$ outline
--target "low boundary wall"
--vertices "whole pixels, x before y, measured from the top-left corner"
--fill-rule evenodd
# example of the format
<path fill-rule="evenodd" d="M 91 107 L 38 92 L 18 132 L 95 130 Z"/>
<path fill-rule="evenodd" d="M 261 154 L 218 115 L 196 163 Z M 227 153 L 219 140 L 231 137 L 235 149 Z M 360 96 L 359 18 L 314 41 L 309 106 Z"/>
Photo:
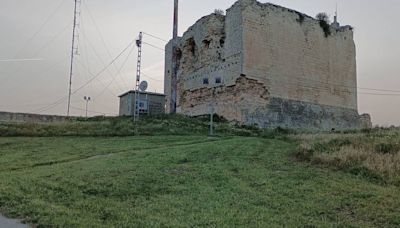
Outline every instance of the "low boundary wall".
<path fill-rule="evenodd" d="M 64 116 L 46 115 L 23 113 L 22 113 L 0 112 L 0 124 L 1 122 L 16 123 L 43 123 L 60 122 L 64 122 L 68 120 L 68 117 Z"/>

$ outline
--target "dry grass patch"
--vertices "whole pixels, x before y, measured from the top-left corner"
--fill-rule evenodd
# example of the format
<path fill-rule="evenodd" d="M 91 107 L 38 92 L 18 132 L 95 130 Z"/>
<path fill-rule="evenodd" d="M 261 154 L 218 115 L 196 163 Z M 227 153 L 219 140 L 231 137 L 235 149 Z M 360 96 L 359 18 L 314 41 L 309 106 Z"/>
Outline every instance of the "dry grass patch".
<path fill-rule="evenodd" d="M 354 174 L 361 175 L 373 180 L 388 184 L 400 185 L 400 129 L 395 128 L 389 129 L 375 129 L 368 131 L 364 131 L 349 133 L 327 133 L 315 135 L 316 134 L 302 134 L 293 136 L 301 142 L 298 150 L 295 155 L 298 159 L 309 162 L 313 164 L 326 166 L 349 171 Z"/>

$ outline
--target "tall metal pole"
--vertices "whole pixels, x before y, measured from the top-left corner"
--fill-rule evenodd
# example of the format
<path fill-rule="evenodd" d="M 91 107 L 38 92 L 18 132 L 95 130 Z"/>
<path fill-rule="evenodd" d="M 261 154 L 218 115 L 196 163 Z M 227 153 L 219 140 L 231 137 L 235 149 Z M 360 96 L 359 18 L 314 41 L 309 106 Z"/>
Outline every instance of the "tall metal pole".
<path fill-rule="evenodd" d="M 84 96 L 84 100 L 86 101 L 86 110 L 85 108 L 86 112 L 86 121 L 88 118 L 88 104 L 91 100 L 91 97 L 88 97 Z"/>
<path fill-rule="evenodd" d="M 173 30 L 173 34 L 172 61 L 171 83 L 171 96 L 170 109 L 171 113 L 176 113 L 177 99 L 177 59 L 177 47 L 178 27 L 178 0 L 174 0 L 174 15 Z"/>
<path fill-rule="evenodd" d="M 139 33 L 139 37 L 136 41 L 136 44 L 138 48 L 137 68 L 136 76 L 135 93 L 135 103 L 134 118 L 134 122 L 139 121 L 140 111 L 140 94 L 139 89 L 141 73 L 141 63 L 142 51 L 142 47 L 143 33 L 141 32 Z"/>
<path fill-rule="evenodd" d="M 72 84 L 74 61 L 75 44 L 76 34 L 77 24 L 78 6 L 79 2 L 80 4 L 80 0 L 74 0 L 75 4 L 74 5 L 74 17 L 73 30 L 72 39 L 71 58 L 70 67 L 69 84 L 68 103 L 67 112 L 67 116 L 70 116 L 71 94 L 72 96 Z"/>
<path fill-rule="evenodd" d="M 178 35 L 178 0 L 174 0 L 174 16 L 173 33 L 173 39 L 176 39 Z"/>
<path fill-rule="evenodd" d="M 214 136 L 214 119 L 213 121 L 214 113 L 214 105 L 215 104 L 211 103 L 210 112 L 210 123 L 209 136 Z"/>

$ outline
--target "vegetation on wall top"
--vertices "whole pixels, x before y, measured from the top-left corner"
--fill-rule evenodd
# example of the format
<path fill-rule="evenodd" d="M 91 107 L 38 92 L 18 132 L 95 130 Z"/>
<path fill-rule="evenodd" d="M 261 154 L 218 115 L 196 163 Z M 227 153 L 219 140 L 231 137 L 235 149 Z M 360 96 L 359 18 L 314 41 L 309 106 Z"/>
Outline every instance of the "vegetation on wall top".
<path fill-rule="evenodd" d="M 329 16 L 328 17 L 327 13 L 319 13 L 316 15 L 316 19 L 320 22 L 319 23 L 325 34 L 325 37 L 329 37 L 327 36 L 331 35 L 330 25 Z"/>

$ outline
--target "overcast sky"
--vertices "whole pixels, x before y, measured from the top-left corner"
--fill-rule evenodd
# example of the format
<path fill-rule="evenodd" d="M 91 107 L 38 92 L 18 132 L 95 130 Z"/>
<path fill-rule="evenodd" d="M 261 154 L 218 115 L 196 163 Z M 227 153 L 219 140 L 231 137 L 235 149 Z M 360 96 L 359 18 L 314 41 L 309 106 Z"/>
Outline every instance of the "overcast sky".
<path fill-rule="evenodd" d="M 1 0 L 0 17 L 0 111 L 39 112 L 62 115 L 66 113 L 67 103 L 65 97 L 68 93 L 69 65 L 72 31 L 73 9 L 73 0 Z M 336 3 L 339 7 L 339 23 L 355 26 L 355 39 L 357 48 L 358 82 L 360 88 L 370 88 L 379 90 L 359 89 L 359 113 L 371 113 L 374 124 L 387 125 L 400 125 L 400 91 L 400 70 L 400 31 L 397 24 L 400 1 L 396 0 L 295 0 L 271 0 L 270 2 L 300 11 L 312 16 L 320 12 L 326 12 L 333 16 Z M 142 31 L 167 40 L 172 34 L 173 0 L 82 0 L 78 42 L 79 54 L 76 58 L 75 71 L 72 90 L 76 90 L 97 74 L 134 39 Z M 83 96 L 91 96 L 94 100 L 88 105 L 91 111 L 100 112 L 90 114 L 118 114 L 118 95 L 132 89 L 135 75 L 137 50 L 131 47 L 111 67 L 86 87 L 74 94 L 72 101 L 73 115 L 83 115 L 85 104 Z M 145 34 L 144 40 L 156 47 L 146 45 L 143 49 L 143 79 L 149 81 L 149 91 L 163 92 L 163 78 L 164 58 L 163 51 L 154 47 L 164 48 L 164 42 Z M 198 19 L 212 12 L 217 8 L 225 10 L 233 4 L 235 0 L 180 0 L 180 20 L 179 33 L 181 34 Z M 59 100 L 58 106 L 48 106 Z M 6 61 L 10 59 L 26 59 L 19 61 Z"/>

